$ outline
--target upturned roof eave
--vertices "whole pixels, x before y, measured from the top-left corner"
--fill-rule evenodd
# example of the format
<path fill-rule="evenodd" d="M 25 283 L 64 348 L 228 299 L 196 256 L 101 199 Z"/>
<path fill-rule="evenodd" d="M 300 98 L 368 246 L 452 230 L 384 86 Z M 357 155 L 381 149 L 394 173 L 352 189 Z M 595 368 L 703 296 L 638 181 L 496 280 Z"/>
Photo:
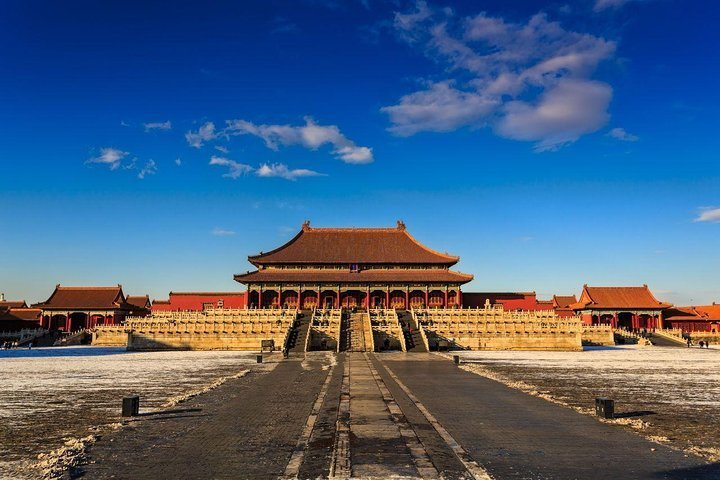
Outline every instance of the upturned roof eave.
<path fill-rule="evenodd" d="M 252 283 L 255 281 L 271 281 L 269 280 L 255 280 L 254 277 L 261 273 L 260 269 L 255 271 L 233 275 L 233 279 L 239 283 Z M 457 283 L 463 285 L 470 282 L 474 279 L 474 275 L 450 270 L 447 272 L 459 278 L 454 279 L 452 283 Z M 380 280 L 358 279 L 356 282 L 352 280 L 348 281 L 346 280 L 340 283 L 366 283 L 375 281 L 380 282 L 393 282 L 393 280 Z M 439 280 L 417 280 L 417 282 L 438 283 L 436 282 L 446 283 L 450 283 L 449 281 Z M 315 280 L 309 279 L 310 282 L 317 281 L 321 283 L 326 280 Z M 301 280 L 291 280 L 292 283 L 301 283 Z M 407 283 L 407 281 L 399 280 L 397 281 L 401 283 Z M 312 272 L 304 272 L 311 276 Z M 270 282 L 277 282 L 277 280 L 274 280 Z"/>

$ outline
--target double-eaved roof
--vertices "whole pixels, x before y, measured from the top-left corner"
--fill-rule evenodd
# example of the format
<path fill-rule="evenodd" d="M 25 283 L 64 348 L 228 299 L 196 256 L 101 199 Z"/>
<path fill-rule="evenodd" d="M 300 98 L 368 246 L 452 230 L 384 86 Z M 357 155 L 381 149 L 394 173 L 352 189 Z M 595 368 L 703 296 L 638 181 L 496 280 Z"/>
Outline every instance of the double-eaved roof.
<path fill-rule="evenodd" d="M 649 289 L 647 285 L 626 287 L 592 287 L 584 284 L 582 293 L 578 302 L 569 306 L 574 310 L 597 309 L 602 309 L 615 310 L 619 309 L 646 310 L 661 310 L 672 306 L 671 304 L 662 302 L 656 299 Z"/>
<path fill-rule="evenodd" d="M 256 266 L 276 264 L 428 264 L 451 266 L 458 262 L 459 257 L 437 252 L 421 244 L 408 233 L 403 222 L 398 222 L 397 228 L 312 228 L 307 221 L 299 233 L 287 243 L 272 251 L 248 257 L 249 261 Z"/>
<path fill-rule="evenodd" d="M 32 306 L 46 310 L 129 310 L 134 307 L 127 303 L 120 285 L 109 287 L 66 287 L 58 284 L 48 300 Z"/>
<path fill-rule="evenodd" d="M 361 284 L 397 282 L 408 283 L 443 283 L 462 284 L 473 280 L 472 275 L 451 271 L 450 267 L 459 261 L 459 257 L 435 251 L 418 242 L 408 233 L 404 224 L 399 221 L 396 228 L 312 228 L 307 221 L 298 234 L 285 244 L 271 251 L 247 257 L 259 270 L 234 276 L 235 280 L 244 283 L 286 282 L 299 283 L 349 283 Z"/>

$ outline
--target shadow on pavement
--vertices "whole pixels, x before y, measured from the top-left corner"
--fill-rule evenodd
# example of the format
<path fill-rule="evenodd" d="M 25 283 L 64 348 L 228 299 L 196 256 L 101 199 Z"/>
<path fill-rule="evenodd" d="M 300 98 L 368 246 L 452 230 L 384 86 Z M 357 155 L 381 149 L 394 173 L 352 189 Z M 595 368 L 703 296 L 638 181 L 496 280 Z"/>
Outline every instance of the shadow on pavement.
<path fill-rule="evenodd" d="M 659 472 L 655 475 L 659 478 L 677 480 L 684 479 L 696 479 L 700 480 L 709 479 L 720 479 L 720 463 L 714 463 L 706 465 Z"/>
<path fill-rule="evenodd" d="M 613 418 L 625 418 L 638 417 L 657 414 L 653 411 L 645 410 L 647 411 L 635 411 L 615 413 Z"/>
<path fill-rule="evenodd" d="M 162 415 L 166 415 L 184 413 L 191 413 L 200 412 L 203 410 L 200 408 L 189 408 L 185 409 L 180 409 L 164 410 L 160 411 L 152 412 L 141 413 L 136 416 L 140 417 L 145 417 Z"/>

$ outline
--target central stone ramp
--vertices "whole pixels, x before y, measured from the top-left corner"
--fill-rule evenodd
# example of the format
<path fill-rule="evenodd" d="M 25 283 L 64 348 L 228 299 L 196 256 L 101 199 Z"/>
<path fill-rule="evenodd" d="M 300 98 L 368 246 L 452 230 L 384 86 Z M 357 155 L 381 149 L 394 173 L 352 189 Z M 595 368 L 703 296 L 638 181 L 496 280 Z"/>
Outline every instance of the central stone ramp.
<path fill-rule="evenodd" d="M 341 346 L 341 351 L 358 352 L 372 352 L 374 349 L 374 345 L 369 315 L 365 312 L 343 312 L 343 317 L 341 337 L 342 337 Z"/>

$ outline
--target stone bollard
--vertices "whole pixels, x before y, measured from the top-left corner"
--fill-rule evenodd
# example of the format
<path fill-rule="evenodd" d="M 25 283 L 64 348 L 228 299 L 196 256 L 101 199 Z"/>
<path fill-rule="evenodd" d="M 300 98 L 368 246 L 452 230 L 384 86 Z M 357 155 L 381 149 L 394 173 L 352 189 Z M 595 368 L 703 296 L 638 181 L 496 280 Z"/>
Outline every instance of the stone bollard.
<path fill-rule="evenodd" d="M 259 363 L 263 363 L 263 356 L 261 355 L 257 355 L 256 358 L 256 362 Z"/>
<path fill-rule="evenodd" d="M 461 364 L 460 363 L 460 359 L 459 355 L 454 355 L 453 358 L 454 363 L 457 365 Z"/>
<path fill-rule="evenodd" d="M 135 396 L 124 397 L 122 401 L 122 417 L 131 417 L 138 416 L 139 414 L 140 397 L 137 395 L 133 395 Z"/>
<path fill-rule="evenodd" d="M 595 398 L 595 405 L 596 415 L 602 418 L 609 419 L 614 419 L 614 400 L 606 398 Z"/>

